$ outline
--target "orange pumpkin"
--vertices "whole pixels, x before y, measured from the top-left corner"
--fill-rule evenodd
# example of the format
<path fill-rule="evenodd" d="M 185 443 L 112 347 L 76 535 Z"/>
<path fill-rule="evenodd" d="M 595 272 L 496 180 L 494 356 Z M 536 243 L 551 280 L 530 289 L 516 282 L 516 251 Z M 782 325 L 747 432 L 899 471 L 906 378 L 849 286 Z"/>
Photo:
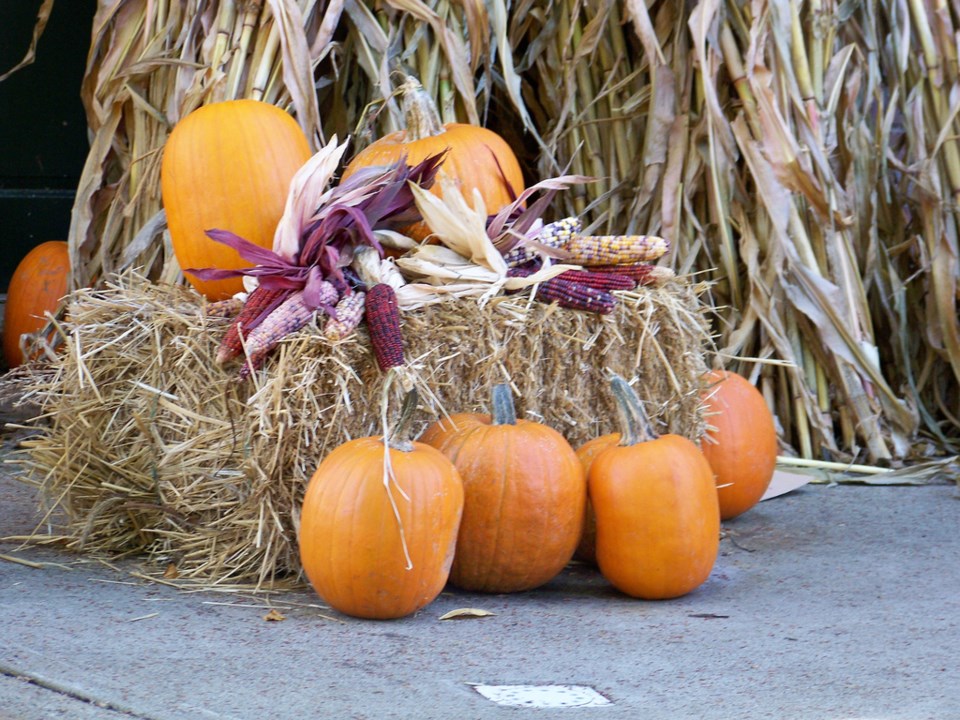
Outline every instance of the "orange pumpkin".
<path fill-rule="evenodd" d="M 464 590 L 504 593 L 527 590 L 540 586 L 556 576 L 571 559 L 581 533 L 585 507 L 586 487 L 582 468 L 573 449 L 559 432 L 541 423 L 516 418 L 512 396 L 508 385 L 496 385 L 493 390 L 491 418 L 465 423 L 459 431 L 445 435 L 436 446 L 454 462 L 463 480 L 465 495 L 463 514 L 450 581 Z"/>
<path fill-rule="evenodd" d="M 473 189 L 479 190 L 488 214 L 495 213 L 512 202 L 524 189 L 524 179 L 518 159 L 508 143 L 498 134 L 486 128 L 462 123 L 441 124 L 435 103 L 417 82 L 413 81 L 403 89 L 402 97 L 406 128 L 378 139 L 359 152 L 348 164 L 343 173 L 344 180 L 360 168 L 393 164 L 405 156 L 408 165 L 415 165 L 431 155 L 447 150 L 440 174 L 457 182 L 468 204 L 473 207 Z M 418 240 L 424 240 L 431 232 L 423 222 L 406 229 L 407 234 Z M 436 195 L 442 197 L 441 186 L 437 181 L 430 190 Z"/>
<path fill-rule="evenodd" d="M 596 519 L 592 504 L 588 495 L 583 531 L 573 558 L 583 562 L 596 564 Z M 579 447 L 576 451 L 584 471 L 585 478 L 589 476 L 589 471 L 596 456 L 604 450 L 617 444 L 620 439 L 620 433 L 611 433 L 588 441 Z"/>
<path fill-rule="evenodd" d="M 39 332 L 46 323 L 45 312 L 56 312 L 60 300 L 67 294 L 70 265 L 68 244 L 63 241 L 47 241 L 31 249 L 18 265 L 8 286 L 6 306 L 4 311 L 3 350 L 8 366 L 12 368 L 22 364 L 24 359 L 20 346 L 20 339 L 23 334 Z"/>
<path fill-rule="evenodd" d="M 390 440 L 388 450 L 382 437 L 368 437 L 352 440 L 336 448 L 320 463 L 308 484 L 300 514 L 299 549 L 302 566 L 313 588 L 332 608 L 352 616 L 375 619 L 389 619 L 410 615 L 433 601 L 446 584 L 454 554 L 464 498 L 462 482 L 455 467 L 440 451 L 419 442 Z M 385 483 L 385 453 L 389 453 L 391 479 Z M 412 412 L 410 394 L 403 414 L 407 416 Z M 396 437 L 404 437 L 401 428 Z"/>
<path fill-rule="evenodd" d="M 773 416 L 762 395 L 751 383 L 738 374 L 724 371 L 710 371 L 704 378 L 707 386 L 702 395 L 708 429 L 701 441 L 701 448 L 715 475 L 722 520 L 731 519 L 755 506 L 769 487 L 775 470 L 778 451 L 778 440 Z"/>
<path fill-rule="evenodd" d="M 308 140 L 297 122 L 280 108 L 265 102 L 243 99 L 215 103 L 198 108 L 181 119 L 174 127 L 165 145 L 161 167 L 161 192 L 174 253 L 181 268 L 205 268 L 238 269 L 250 266 L 235 250 L 207 237 L 205 231 L 213 229 L 226 230 L 265 248 L 272 248 L 275 230 L 284 210 L 291 178 L 311 156 Z M 242 290 L 242 279 L 202 280 L 186 273 L 187 281 L 210 300 L 224 299 Z"/>
<path fill-rule="evenodd" d="M 631 596 L 650 600 L 674 598 L 690 592 L 703 583 L 711 572 L 719 550 L 720 522 L 718 502 L 711 469 L 696 444 L 682 436 L 670 434 L 659 436 L 654 432 L 636 395 L 623 378 L 613 377 L 611 386 L 617 400 L 621 423 L 621 441 L 601 451 L 593 460 L 588 477 L 590 498 L 596 515 L 596 556 L 600 571 L 617 589 Z"/>

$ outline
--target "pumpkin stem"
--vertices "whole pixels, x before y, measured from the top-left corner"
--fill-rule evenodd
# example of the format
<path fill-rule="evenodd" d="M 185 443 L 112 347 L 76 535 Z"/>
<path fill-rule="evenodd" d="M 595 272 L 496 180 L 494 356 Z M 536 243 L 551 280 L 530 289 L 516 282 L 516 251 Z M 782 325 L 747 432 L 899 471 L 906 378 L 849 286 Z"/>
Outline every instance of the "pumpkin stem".
<path fill-rule="evenodd" d="M 404 115 L 406 127 L 406 143 L 418 140 L 437 136 L 445 132 L 435 103 L 416 78 L 408 76 L 402 85 L 398 88 L 401 98 L 401 107 Z"/>
<path fill-rule="evenodd" d="M 415 411 L 419 403 L 419 396 L 416 388 L 411 388 L 406 394 L 401 408 L 400 415 L 389 436 L 384 437 L 385 444 L 390 448 L 403 452 L 411 452 L 414 448 L 410 436 L 410 426 Z"/>
<path fill-rule="evenodd" d="M 516 425 L 517 421 L 515 406 L 512 393 L 507 384 L 498 384 L 493 387 L 492 392 L 491 425 Z"/>
<path fill-rule="evenodd" d="M 625 380 L 618 375 L 611 373 L 610 380 L 611 390 L 616 400 L 621 432 L 620 446 L 630 446 L 657 439 L 659 435 L 654 430 L 648 416 L 635 392 Z"/>

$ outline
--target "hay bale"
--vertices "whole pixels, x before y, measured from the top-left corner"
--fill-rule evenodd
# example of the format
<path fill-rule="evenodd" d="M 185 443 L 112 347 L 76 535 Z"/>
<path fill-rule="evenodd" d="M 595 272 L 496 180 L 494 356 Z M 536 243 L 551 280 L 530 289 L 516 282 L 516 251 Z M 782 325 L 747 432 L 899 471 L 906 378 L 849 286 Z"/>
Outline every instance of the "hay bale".
<path fill-rule="evenodd" d="M 43 500 L 65 516 L 63 531 L 71 548 L 112 554 L 148 552 L 155 560 L 174 563 L 180 574 L 211 585 L 254 583 L 262 587 L 299 574 L 296 540 L 297 512 L 305 485 L 325 452 L 350 438 L 379 434 L 384 378 L 373 359 L 363 327 L 351 338 L 332 344 L 313 326 L 285 340 L 261 374 L 244 382 L 236 380 L 236 367 L 220 368 L 212 361 L 226 320 L 205 317 L 202 300 L 190 288 L 155 285 L 136 275 L 123 275 L 97 290 L 79 290 L 70 297 L 64 346 L 54 362 L 36 375 L 28 395 L 42 407 L 37 434 L 28 444 L 25 460 L 27 479 L 40 487 Z M 708 330 L 697 290 L 682 281 L 625 294 L 616 313 L 606 317 L 559 309 L 519 297 L 499 298 L 482 308 L 472 301 L 453 301 L 404 314 L 408 358 L 421 386 L 428 390 L 420 428 L 444 412 L 484 410 L 492 384 L 507 381 L 515 388 L 518 414 L 548 423 L 563 433 L 574 446 L 613 429 L 615 412 L 602 375 L 608 369 L 639 379 L 638 390 L 662 429 L 698 439 L 704 427 L 697 397 Z M 389 396 L 389 413 L 399 408 L 400 386 Z"/>

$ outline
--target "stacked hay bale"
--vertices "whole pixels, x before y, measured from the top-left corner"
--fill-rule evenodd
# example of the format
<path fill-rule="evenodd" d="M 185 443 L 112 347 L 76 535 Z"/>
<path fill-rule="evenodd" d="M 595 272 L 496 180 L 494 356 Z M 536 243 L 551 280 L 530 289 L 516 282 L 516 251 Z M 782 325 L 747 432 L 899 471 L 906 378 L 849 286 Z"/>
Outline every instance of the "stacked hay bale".
<path fill-rule="evenodd" d="M 253 584 L 263 588 L 298 576 L 296 525 L 304 488 L 320 459 L 335 446 L 352 438 L 381 434 L 381 413 L 399 410 L 399 387 L 383 406 L 384 378 L 373 357 L 364 328 L 342 341 L 332 342 L 313 326 L 287 338 L 262 372 L 241 383 L 234 368 L 222 368 L 213 361 L 225 322 L 205 315 L 203 300 L 190 289 L 151 282 L 136 274 L 116 276 L 99 289 L 75 291 L 68 305 L 69 320 L 60 327 L 67 340 L 58 356 L 25 383 L 44 420 L 24 456 L 28 480 L 38 485 L 50 511 L 65 517 L 59 532 L 70 548 L 114 554 L 145 552 L 206 585 Z M 403 314 L 409 368 L 427 390 L 420 426 L 449 412 L 485 411 L 492 384 L 507 381 L 516 392 L 518 412 L 556 427 L 575 446 L 614 429 L 616 413 L 604 379 L 608 369 L 641 380 L 640 389 L 661 429 L 698 438 L 704 429 L 699 394 L 708 334 L 705 311 L 696 288 L 680 282 L 621 294 L 617 311 L 609 317 L 569 310 L 517 297 L 502 297 L 482 307 L 474 301 L 448 301 Z"/>

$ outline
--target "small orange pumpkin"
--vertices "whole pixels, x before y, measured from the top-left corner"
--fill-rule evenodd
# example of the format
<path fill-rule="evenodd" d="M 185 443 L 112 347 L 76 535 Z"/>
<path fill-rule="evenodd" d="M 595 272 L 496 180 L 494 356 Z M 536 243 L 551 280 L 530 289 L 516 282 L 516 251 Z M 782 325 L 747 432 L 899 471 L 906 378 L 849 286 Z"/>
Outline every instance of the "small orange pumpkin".
<path fill-rule="evenodd" d="M 639 400 L 626 381 L 615 375 L 611 381 L 621 421 L 621 438 L 618 444 L 603 449 L 593 460 L 588 477 L 590 498 L 596 515 L 596 556 L 600 571 L 617 589 L 631 596 L 650 600 L 674 598 L 690 592 L 703 583 L 711 572 L 719 550 L 720 524 L 718 501 L 711 468 L 695 443 L 683 437 L 671 434 L 657 435 L 653 430 Z"/>
<path fill-rule="evenodd" d="M 518 159 L 508 143 L 498 134 L 484 127 L 461 123 L 442 124 L 434 102 L 417 81 L 410 79 L 401 91 L 406 128 L 381 137 L 356 154 L 344 169 L 344 180 L 360 168 L 393 164 L 405 156 L 407 164 L 414 165 L 432 155 L 447 151 L 440 173 L 457 182 L 466 201 L 473 208 L 473 190 L 478 189 L 488 213 L 495 213 L 512 202 L 524 189 L 523 175 Z M 423 241 L 431 232 L 423 222 L 405 230 L 414 239 Z M 439 181 L 432 186 L 431 191 L 440 198 L 442 193 Z"/>
<path fill-rule="evenodd" d="M 284 209 L 290 183 L 294 175 L 311 156 L 308 139 L 291 115 L 270 103 L 249 99 L 212 103 L 194 110 L 176 124 L 165 144 L 161 166 L 161 192 L 174 253 L 181 268 L 239 269 L 251 266 L 234 249 L 210 239 L 204 232 L 214 229 L 226 230 L 262 247 L 272 248 L 275 231 Z M 223 299 L 243 290 L 242 279 L 202 280 L 186 272 L 186 278 L 196 290 L 211 300 Z"/>
<path fill-rule="evenodd" d="M 8 366 L 12 368 L 20 365 L 25 361 L 19 343 L 23 334 L 35 333 L 42 329 L 47 321 L 44 313 L 57 311 L 60 300 L 67 294 L 70 266 L 68 245 L 64 240 L 43 242 L 29 251 L 20 262 L 15 270 L 8 287 L 6 304 L 4 312 L 3 350 Z"/>
<path fill-rule="evenodd" d="M 309 481 L 300 514 L 299 549 L 302 566 L 314 590 L 333 608 L 348 615 L 373 619 L 390 619 L 410 615 L 433 601 L 445 586 L 453 559 L 465 495 L 459 474 L 447 457 L 429 445 L 401 439 L 416 403 L 416 392 L 407 395 L 402 419 L 389 446 L 381 436 L 355 439 L 335 448 L 318 467 Z M 389 454 L 390 472 L 385 480 L 385 454 Z"/>
<path fill-rule="evenodd" d="M 707 386 L 702 395 L 708 429 L 701 441 L 701 448 L 715 475 L 722 520 L 727 520 L 746 512 L 758 503 L 769 486 L 775 470 L 778 451 L 778 440 L 773 416 L 760 391 L 739 374 L 723 371 L 711 371 L 704 376 Z"/>
<path fill-rule="evenodd" d="M 527 590 L 540 586 L 555 577 L 571 559 L 581 533 L 586 499 L 586 486 L 582 468 L 574 450 L 560 433 L 544 424 L 517 418 L 510 389 L 503 384 L 493 387 L 491 418 L 464 423 L 458 431 L 444 435 L 436 445 L 458 468 L 464 484 L 464 509 L 450 581 L 459 588 L 473 591 L 506 593 Z"/>
<path fill-rule="evenodd" d="M 596 519 L 592 504 L 588 495 L 583 531 L 578 545 L 574 555 L 575 559 L 587 563 L 596 564 Z M 576 451 L 584 470 L 584 476 L 588 477 L 593 461 L 600 452 L 618 444 L 620 440 L 620 433 L 615 432 L 592 439 L 580 446 Z"/>

